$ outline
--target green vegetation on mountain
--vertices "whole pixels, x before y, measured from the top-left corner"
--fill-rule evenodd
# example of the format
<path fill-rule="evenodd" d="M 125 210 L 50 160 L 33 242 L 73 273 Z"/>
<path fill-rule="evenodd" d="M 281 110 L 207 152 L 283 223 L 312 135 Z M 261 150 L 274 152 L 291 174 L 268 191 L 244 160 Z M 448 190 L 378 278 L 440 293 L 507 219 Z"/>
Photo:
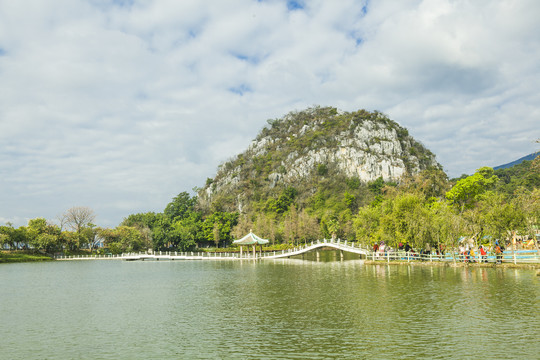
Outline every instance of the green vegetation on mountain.
<path fill-rule="evenodd" d="M 500 180 L 497 185 L 497 190 L 508 195 L 515 193 L 520 188 L 524 188 L 530 190 L 537 188 L 540 188 L 540 172 L 538 171 L 540 168 L 540 158 L 537 157 L 534 161 L 524 161 L 512 167 L 496 170 L 494 173 Z"/>
<path fill-rule="evenodd" d="M 281 119 L 270 120 L 247 150 L 221 166 L 215 178 L 207 180 L 205 187 L 199 193 L 199 206 L 204 212 L 213 211 L 266 212 L 273 208 L 278 214 L 286 211 L 293 198 L 297 207 L 317 212 L 320 208 L 340 210 L 347 208 L 353 209 L 371 201 L 367 184 L 381 177 L 388 182 L 398 181 L 402 173 L 413 174 L 428 168 L 440 168 L 431 152 L 409 135 L 407 130 L 380 113 L 361 110 L 351 113 L 340 113 L 334 108 L 315 107 L 303 111 L 290 113 Z"/>

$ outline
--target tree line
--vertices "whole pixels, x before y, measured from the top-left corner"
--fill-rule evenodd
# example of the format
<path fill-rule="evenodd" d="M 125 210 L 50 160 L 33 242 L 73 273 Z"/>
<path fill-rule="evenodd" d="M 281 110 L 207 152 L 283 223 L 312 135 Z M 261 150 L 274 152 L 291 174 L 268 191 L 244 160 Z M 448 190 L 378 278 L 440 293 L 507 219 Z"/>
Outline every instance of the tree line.
<path fill-rule="evenodd" d="M 516 235 L 533 239 L 539 230 L 540 209 L 539 159 L 528 163 L 526 182 L 508 174 L 517 170 L 496 171 L 487 167 L 480 168 L 472 175 L 450 181 L 441 169 L 426 170 L 415 176 L 406 176 L 398 183 L 385 183 L 381 178 L 367 184 L 361 184 L 353 179 L 344 179 L 345 186 L 338 191 L 329 191 L 320 185 L 308 200 L 299 201 L 296 188 L 290 186 L 283 188 L 279 195 L 259 200 L 249 213 L 218 211 L 203 211 L 198 206 L 196 197 L 183 192 L 174 197 L 161 213 L 148 212 L 129 215 L 115 228 L 101 228 L 92 223 L 96 216 L 90 208 L 74 207 L 60 217 L 57 224 L 38 218 L 30 220 L 27 226 L 15 228 L 9 224 L 0 227 L 0 245 L 14 249 L 28 247 L 51 253 L 84 249 L 96 251 L 98 244 L 103 244 L 107 252 L 115 253 L 141 251 L 148 249 L 186 251 L 201 247 L 223 247 L 251 231 L 271 241 L 272 245 L 293 246 L 324 238 L 339 238 L 359 242 L 367 246 L 382 242 L 392 247 L 407 243 L 420 250 L 428 244 L 433 248 L 455 248 L 462 237 L 474 238 L 478 242 L 488 243 L 498 239 L 508 239 Z"/>

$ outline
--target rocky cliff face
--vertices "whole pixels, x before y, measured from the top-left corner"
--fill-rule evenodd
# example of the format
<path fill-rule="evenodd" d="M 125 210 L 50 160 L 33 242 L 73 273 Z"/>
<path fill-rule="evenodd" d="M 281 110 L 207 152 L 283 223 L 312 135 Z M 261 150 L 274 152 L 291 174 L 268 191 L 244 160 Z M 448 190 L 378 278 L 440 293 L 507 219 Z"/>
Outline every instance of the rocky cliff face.
<path fill-rule="evenodd" d="M 218 197 L 239 210 L 251 195 L 255 195 L 263 189 L 269 190 L 276 187 L 293 186 L 301 192 L 306 179 L 317 176 L 356 178 L 365 183 L 375 180 L 382 176 L 383 180 L 397 182 L 406 173 L 415 174 L 426 168 L 440 168 L 433 154 L 409 135 L 407 130 L 380 113 L 362 110 L 352 113 L 340 112 L 333 108 L 317 108 L 291 113 L 281 119 L 269 120 L 269 127 L 265 127 L 244 153 L 240 154 L 233 160 L 221 165 L 215 179 L 209 179 L 205 187 L 198 195 L 202 206 L 208 206 Z M 230 205 L 227 210 L 233 210 Z"/>

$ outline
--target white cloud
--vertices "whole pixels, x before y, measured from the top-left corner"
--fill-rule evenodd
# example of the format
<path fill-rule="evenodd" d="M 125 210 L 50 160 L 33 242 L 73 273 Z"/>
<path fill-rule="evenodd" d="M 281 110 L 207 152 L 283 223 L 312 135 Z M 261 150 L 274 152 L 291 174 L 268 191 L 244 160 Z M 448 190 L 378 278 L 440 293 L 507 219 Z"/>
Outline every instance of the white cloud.
<path fill-rule="evenodd" d="M 23 224 L 29 218 L 41 216 L 51 219 L 72 206 L 84 205 L 95 208 L 100 226 L 114 226 L 132 212 L 161 211 L 174 195 L 203 184 L 206 178 L 214 175 L 218 164 L 245 149 L 267 120 L 315 104 L 336 106 L 349 112 L 361 108 L 384 111 L 437 154 L 439 160 L 452 176 L 470 173 L 480 166 L 504 163 L 536 150 L 540 101 L 537 88 L 540 78 L 540 3 L 533 1 L 352 1 L 303 1 L 298 9 L 284 1 L 130 1 L 74 0 L 24 2 L 11 0 L 0 2 L 0 220 Z"/>

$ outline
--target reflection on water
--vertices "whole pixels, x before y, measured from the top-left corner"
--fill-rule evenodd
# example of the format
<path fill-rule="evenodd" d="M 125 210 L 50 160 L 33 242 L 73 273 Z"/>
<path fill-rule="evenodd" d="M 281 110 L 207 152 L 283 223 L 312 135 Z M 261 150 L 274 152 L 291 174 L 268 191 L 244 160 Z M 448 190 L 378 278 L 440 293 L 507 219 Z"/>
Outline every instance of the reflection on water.
<path fill-rule="evenodd" d="M 538 338 L 540 283 L 534 271 L 484 268 L 455 268 L 420 266 L 366 265 L 360 260 L 312 261 L 293 259 L 260 261 L 215 261 L 128 262 L 114 261 L 60 262 L 41 264 L 16 264 L 0 267 L 2 274 L 0 299 L 3 309 L 0 327 L 2 338 L 2 358 L 15 359 L 40 358 L 100 358 L 104 359 L 133 358 L 269 358 L 325 359 L 330 358 L 448 358 L 537 359 L 540 352 Z"/>
<path fill-rule="evenodd" d="M 361 255 L 344 251 L 342 251 L 331 249 L 333 250 L 316 250 L 290 257 L 290 259 L 297 259 L 309 261 L 324 262 L 349 261 L 352 260 L 358 260 L 363 259 Z"/>

